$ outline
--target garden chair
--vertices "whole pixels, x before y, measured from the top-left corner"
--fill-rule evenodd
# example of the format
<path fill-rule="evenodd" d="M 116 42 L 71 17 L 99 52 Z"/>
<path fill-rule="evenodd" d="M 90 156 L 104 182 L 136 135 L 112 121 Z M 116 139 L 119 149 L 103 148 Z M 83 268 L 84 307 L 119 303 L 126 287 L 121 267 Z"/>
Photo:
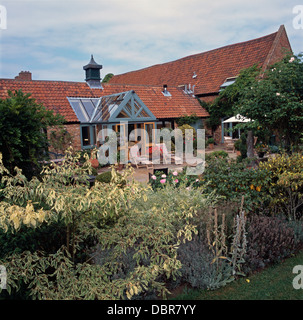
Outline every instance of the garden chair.
<path fill-rule="evenodd" d="M 131 147 L 130 146 L 130 151 L 129 153 L 131 162 L 135 164 L 137 168 L 144 167 L 148 168 L 146 169 L 153 168 L 153 165 L 151 161 L 146 157 L 139 154 L 139 148 L 137 144 Z"/>
<path fill-rule="evenodd" d="M 171 159 L 174 160 L 175 164 L 181 164 L 183 163 L 183 159 L 180 157 L 174 155 L 173 153 L 169 152 L 168 151 L 166 146 L 163 142 L 162 144 L 156 144 L 157 147 L 159 147 L 161 152 L 163 156 L 163 160 L 165 164 L 169 164 Z"/>

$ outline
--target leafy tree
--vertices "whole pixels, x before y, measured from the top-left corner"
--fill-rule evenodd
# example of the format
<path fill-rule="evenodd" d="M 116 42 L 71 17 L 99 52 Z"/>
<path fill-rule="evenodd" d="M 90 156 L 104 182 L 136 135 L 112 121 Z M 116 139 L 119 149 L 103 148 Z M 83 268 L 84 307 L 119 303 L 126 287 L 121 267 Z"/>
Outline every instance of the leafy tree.
<path fill-rule="evenodd" d="M 255 79 L 252 84 L 243 88 L 240 98 L 234 107 L 234 112 L 254 120 L 254 121 L 245 124 L 245 127 L 251 130 L 265 132 L 277 133 L 282 145 L 288 149 L 292 147 L 298 148 L 302 136 L 303 120 L 303 63 L 301 59 L 302 55 L 291 57 L 285 57 L 282 61 L 277 63 L 265 72 L 263 76 Z"/>
<path fill-rule="evenodd" d="M 211 116 L 208 120 L 208 126 L 214 130 L 221 124 L 221 118 L 234 116 L 234 112 L 233 105 L 237 103 L 241 99 L 243 92 L 246 88 L 251 86 L 254 82 L 257 75 L 261 72 L 257 65 L 255 65 L 247 69 L 241 71 L 234 84 L 227 87 L 219 93 L 219 95 L 212 104 L 204 105 Z"/>
<path fill-rule="evenodd" d="M 110 79 L 115 75 L 112 73 L 108 73 L 108 75 L 107 73 L 102 81 L 102 83 L 106 83 L 110 81 Z"/>
<path fill-rule="evenodd" d="M 11 172 L 17 165 L 28 176 L 33 175 L 39 164 L 38 162 L 45 154 L 48 144 L 46 130 L 48 126 L 56 125 L 63 122 L 63 117 L 59 115 L 54 115 L 53 111 L 47 110 L 43 105 L 39 104 L 32 98 L 30 94 L 25 94 L 21 90 L 13 92 L 9 91 L 9 95 L 7 99 L 0 100 L 0 129 L 1 133 L 0 138 L 0 151 L 3 155 L 3 162 Z"/>

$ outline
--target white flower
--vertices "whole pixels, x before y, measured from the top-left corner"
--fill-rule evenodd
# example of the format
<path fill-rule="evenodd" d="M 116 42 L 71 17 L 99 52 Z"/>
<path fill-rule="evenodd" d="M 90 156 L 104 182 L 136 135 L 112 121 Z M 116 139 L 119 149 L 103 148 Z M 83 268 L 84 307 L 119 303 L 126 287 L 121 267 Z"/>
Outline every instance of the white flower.
<path fill-rule="evenodd" d="M 177 170 L 176 172 L 175 170 L 172 174 L 175 176 L 179 175 L 178 174 Z"/>
<path fill-rule="evenodd" d="M 154 180 L 156 180 L 156 176 L 154 175 L 153 175 L 150 177 Z"/>
<path fill-rule="evenodd" d="M 291 63 L 296 59 L 293 57 L 291 57 L 289 61 L 289 63 Z"/>
<path fill-rule="evenodd" d="M 160 177 L 165 178 L 166 178 L 166 175 L 164 174 Z"/>
<path fill-rule="evenodd" d="M 280 96 L 280 93 L 276 93 L 276 96 Z"/>

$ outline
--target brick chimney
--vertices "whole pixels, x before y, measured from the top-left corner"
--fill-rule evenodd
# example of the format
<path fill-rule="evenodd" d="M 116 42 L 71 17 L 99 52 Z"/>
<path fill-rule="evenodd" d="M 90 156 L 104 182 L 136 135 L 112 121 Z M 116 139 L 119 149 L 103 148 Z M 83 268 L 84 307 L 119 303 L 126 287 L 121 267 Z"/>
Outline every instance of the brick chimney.
<path fill-rule="evenodd" d="M 31 81 L 32 80 L 32 76 L 31 72 L 27 71 L 21 71 L 18 76 L 15 77 L 15 80 L 27 81 Z"/>

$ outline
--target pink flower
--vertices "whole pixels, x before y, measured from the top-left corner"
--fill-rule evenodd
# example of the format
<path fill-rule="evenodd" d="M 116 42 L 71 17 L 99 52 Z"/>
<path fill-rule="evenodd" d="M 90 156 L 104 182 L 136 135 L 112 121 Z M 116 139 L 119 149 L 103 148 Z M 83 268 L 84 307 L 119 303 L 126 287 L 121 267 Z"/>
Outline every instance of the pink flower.
<path fill-rule="evenodd" d="M 179 182 L 178 179 L 175 179 L 174 182 L 177 183 Z"/>
<path fill-rule="evenodd" d="M 154 180 L 156 180 L 156 176 L 154 175 L 153 175 L 150 177 Z"/>
<path fill-rule="evenodd" d="M 289 61 L 289 63 L 292 63 L 295 59 L 296 58 L 292 57 L 291 58 Z"/>
<path fill-rule="evenodd" d="M 199 179 L 196 179 L 196 182 L 199 182 Z"/>
<path fill-rule="evenodd" d="M 276 96 L 280 96 L 280 93 L 276 93 Z"/>
<path fill-rule="evenodd" d="M 175 170 L 172 174 L 175 176 L 179 175 L 178 174 L 177 170 L 176 172 Z"/>
<path fill-rule="evenodd" d="M 160 182 L 162 184 L 164 184 L 166 181 L 166 179 L 161 179 Z"/>

